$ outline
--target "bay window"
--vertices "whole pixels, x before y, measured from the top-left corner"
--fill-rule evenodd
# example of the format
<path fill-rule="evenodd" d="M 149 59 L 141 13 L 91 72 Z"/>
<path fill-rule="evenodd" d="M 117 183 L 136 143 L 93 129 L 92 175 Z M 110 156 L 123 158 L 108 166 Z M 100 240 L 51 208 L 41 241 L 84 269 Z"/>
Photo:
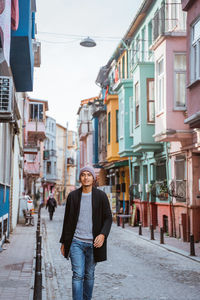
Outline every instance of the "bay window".
<path fill-rule="evenodd" d="M 147 81 L 147 122 L 150 123 L 154 123 L 155 121 L 155 108 L 154 91 L 154 79 L 152 78 L 148 78 Z"/>
<path fill-rule="evenodd" d="M 139 124 L 139 85 L 138 81 L 135 85 L 135 125 L 138 126 Z"/>
<path fill-rule="evenodd" d="M 191 31 L 191 71 L 190 69 L 191 75 L 191 83 L 195 82 L 196 80 L 200 80 L 200 19 L 198 19 L 198 21 L 192 26 Z"/>
<path fill-rule="evenodd" d="M 158 113 L 164 110 L 164 60 L 162 57 L 157 63 L 157 113 Z"/>

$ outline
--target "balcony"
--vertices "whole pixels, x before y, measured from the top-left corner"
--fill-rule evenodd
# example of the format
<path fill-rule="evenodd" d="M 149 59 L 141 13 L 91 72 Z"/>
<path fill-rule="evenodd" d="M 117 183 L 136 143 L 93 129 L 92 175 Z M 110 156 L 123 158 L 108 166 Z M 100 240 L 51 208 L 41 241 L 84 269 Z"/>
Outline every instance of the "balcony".
<path fill-rule="evenodd" d="M 182 11 L 182 7 L 181 2 L 179 3 L 163 3 L 160 9 L 156 11 L 156 12 L 152 21 L 153 29 L 153 34 L 152 38 L 153 40 L 152 47 L 150 47 L 154 50 L 157 45 L 161 42 L 161 38 L 166 37 L 164 36 L 169 36 L 186 35 L 186 13 Z"/>
<path fill-rule="evenodd" d="M 40 165 L 38 161 L 34 161 L 32 162 L 26 161 L 24 164 L 24 172 L 27 174 L 38 177 L 40 176 Z"/>
<path fill-rule="evenodd" d="M 45 178 L 46 182 L 53 182 L 51 183 L 55 182 L 57 182 L 55 181 L 59 178 L 57 178 L 57 174 L 46 174 Z"/>
<path fill-rule="evenodd" d="M 24 154 L 37 154 L 40 149 L 40 147 L 36 144 L 38 143 L 32 143 L 28 142 L 24 144 Z"/>
<path fill-rule="evenodd" d="M 87 121 L 85 122 L 81 122 L 79 128 L 79 134 L 80 140 L 83 140 L 88 134 L 92 134 L 93 130 L 92 122 L 91 121 Z"/>
<path fill-rule="evenodd" d="M 46 138 L 45 131 L 45 125 L 43 121 L 39 122 L 38 121 L 30 120 L 27 125 L 26 128 L 26 129 L 28 133 L 28 139 L 30 142 L 31 143 L 37 141 L 37 140 L 42 141 Z"/>

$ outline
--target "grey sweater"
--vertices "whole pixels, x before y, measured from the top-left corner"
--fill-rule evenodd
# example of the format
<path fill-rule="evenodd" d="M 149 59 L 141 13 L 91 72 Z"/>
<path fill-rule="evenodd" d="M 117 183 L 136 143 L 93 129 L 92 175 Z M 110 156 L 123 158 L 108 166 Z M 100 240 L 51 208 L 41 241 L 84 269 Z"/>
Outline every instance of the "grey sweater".
<path fill-rule="evenodd" d="M 82 193 L 82 195 L 80 205 L 80 211 L 78 220 L 76 228 L 74 235 L 74 238 L 87 243 L 93 243 L 92 223 L 92 193 Z"/>

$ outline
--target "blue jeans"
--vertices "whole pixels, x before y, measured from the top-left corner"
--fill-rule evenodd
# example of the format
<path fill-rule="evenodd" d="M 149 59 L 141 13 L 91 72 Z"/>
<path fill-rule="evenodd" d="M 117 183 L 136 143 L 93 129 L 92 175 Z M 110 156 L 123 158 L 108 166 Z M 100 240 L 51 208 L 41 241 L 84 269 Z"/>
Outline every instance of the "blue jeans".
<path fill-rule="evenodd" d="M 92 298 L 92 294 L 94 283 L 94 278 L 95 264 L 93 256 L 93 244 L 87 243 L 74 239 L 73 240 L 70 249 L 70 256 L 72 267 L 73 274 L 72 279 L 72 290 L 73 300 L 91 300 Z"/>

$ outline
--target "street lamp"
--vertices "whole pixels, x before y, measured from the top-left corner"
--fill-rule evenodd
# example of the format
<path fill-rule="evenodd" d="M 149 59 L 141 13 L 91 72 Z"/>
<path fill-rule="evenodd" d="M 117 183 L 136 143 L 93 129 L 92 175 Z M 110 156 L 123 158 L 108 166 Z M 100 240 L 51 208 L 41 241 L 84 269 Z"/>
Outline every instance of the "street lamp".
<path fill-rule="evenodd" d="M 92 39 L 89 37 L 85 38 L 80 42 L 80 44 L 81 46 L 86 47 L 95 47 L 96 46 L 96 42 Z"/>

